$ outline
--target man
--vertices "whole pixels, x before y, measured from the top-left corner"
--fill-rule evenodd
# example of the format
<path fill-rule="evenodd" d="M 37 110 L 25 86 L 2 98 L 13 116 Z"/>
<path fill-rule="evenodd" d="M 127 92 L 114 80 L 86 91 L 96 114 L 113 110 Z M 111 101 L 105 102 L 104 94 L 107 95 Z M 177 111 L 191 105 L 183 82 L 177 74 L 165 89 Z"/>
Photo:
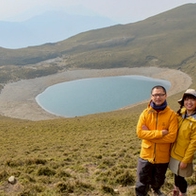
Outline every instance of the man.
<path fill-rule="evenodd" d="M 176 113 L 168 107 L 166 99 L 167 97 L 166 89 L 162 86 L 158 85 L 153 87 L 151 91 L 151 100 L 146 109 L 141 113 L 137 126 L 137 136 L 142 140 L 140 156 L 138 160 L 137 173 L 137 179 L 135 191 L 137 196 L 146 196 L 151 187 L 154 196 L 166 196 L 159 190 L 164 183 L 165 178 L 165 174 L 167 169 L 170 157 L 170 150 L 171 144 L 175 141 L 177 133 L 178 126 Z"/>

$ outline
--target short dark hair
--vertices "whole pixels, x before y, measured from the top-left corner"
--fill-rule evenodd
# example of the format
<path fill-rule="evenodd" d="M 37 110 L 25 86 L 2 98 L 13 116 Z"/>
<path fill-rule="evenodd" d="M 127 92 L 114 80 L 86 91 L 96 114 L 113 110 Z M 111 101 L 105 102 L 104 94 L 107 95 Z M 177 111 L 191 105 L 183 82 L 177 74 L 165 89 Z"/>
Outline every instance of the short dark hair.
<path fill-rule="evenodd" d="M 158 85 L 154 86 L 151 90 L 151 95 L 154 89 L 162 89 L 166 95 L 167 93 L 165 87 L 164 87 L 160 85 Z"/>
<path fill-rule="evenodd" d="M 183 102 L 185 98 L 194 99 L 196 99 L 196 97 L 194 95 L 190 94 L 184 94 L 183 98 Z"/>

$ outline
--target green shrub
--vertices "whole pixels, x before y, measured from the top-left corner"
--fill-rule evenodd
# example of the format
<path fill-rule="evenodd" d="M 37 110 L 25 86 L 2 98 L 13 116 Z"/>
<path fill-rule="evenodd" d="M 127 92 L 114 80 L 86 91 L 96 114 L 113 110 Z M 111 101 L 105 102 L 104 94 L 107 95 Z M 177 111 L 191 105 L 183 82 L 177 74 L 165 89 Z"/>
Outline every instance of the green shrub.
<path fill-rule="evenodd" d="M 124 173 L 117 176 L 116 179 L 116 183 L 123 185 L 121 186 L 134 185 L 135 183 L 135 177 L 129 172 L 131 171 L 125 171 Z"/>
<path fill-rule="evenodd" d="M 42 167 L 38 169 L 37 174 L 39 176 L 43 175 L 46 176 L 52 176 L 56 174 L 57 173 L 53 170 L 47 167 Z"/>

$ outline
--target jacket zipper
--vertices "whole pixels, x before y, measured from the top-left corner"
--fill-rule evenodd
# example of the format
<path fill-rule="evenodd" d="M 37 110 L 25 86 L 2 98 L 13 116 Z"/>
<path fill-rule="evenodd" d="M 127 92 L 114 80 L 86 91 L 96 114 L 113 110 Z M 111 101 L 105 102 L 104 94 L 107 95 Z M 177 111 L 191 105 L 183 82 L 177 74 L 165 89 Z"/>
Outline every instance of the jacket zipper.
<path fill-rule="evenodd" d="M 155 142 L 154 149 L 154 155 L 153 162 L 155 162 L 156 158 L 156 144 Z M 157 129 L 158 119 L 158 114 L 160 113 L 156 112 L 156 124 L 155 131 Z"/>

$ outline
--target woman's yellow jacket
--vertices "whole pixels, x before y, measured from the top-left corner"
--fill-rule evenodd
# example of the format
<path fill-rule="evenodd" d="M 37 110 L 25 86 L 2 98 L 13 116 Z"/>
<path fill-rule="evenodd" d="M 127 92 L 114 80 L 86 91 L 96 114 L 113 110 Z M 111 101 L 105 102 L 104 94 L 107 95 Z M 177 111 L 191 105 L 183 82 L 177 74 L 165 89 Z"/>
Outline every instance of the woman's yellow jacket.
<path fill-rule="evenodd" d="M 149 103 L 147 108 L 141 113 L 137 126 L 137 131 L 136 131 L 139 138 L 142 139 L 141 149 L 140 156 L 142 159 L 147 160 L 152 163 L 154 164 L 163 163 L 168 163 L 170 158 L 170 156 L 171 144 L 175 141 L 178 127 L 177 114 L 168 106 L 163 110 L 159 112 L 158 112 L 152 108 Z M 162 131 L 165 129 L 169 131 L 169 133 L 168 134 L 163 136 Z M 143 125 L 147 126 L 149 130 L 143 130 L 142 127 Z"/>
<path fill-rule="evenodd" d="M 184 107 L 181 111 L 182 115 L 178 117 L 179 125 L 179 129 L 177 138 L 174 144 L 173 145 L 171 152 L 171 156 L 175 159 L 176 159 L 184 163 L 191 163 L 193 159 L 194 153 L 196 150 L 196 114 L 192 116 L 185 118 L 185 113 L 186 109 Z"/>

